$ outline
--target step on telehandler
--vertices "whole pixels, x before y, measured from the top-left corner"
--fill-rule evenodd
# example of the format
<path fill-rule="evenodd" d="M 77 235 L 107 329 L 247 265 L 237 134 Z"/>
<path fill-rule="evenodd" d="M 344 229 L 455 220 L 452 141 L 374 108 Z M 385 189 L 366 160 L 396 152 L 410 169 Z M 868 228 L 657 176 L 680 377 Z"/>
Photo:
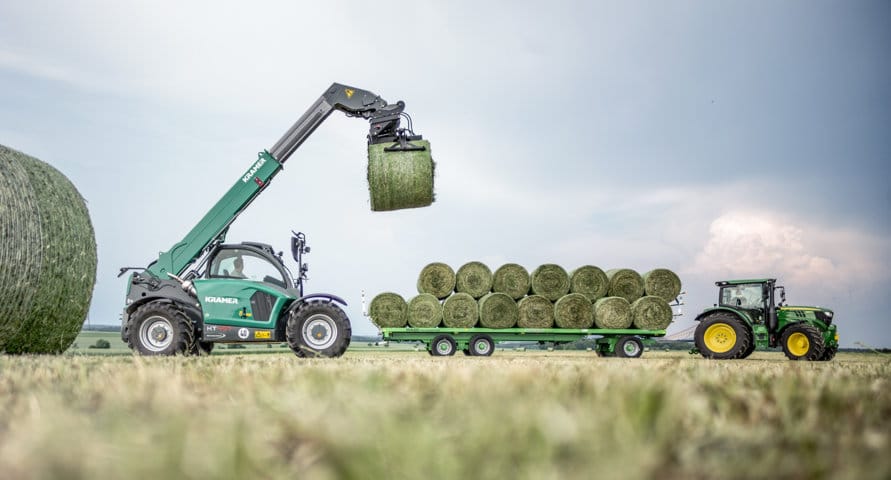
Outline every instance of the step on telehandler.
<path fill-rule="evenodd" d="M 774 348 L 780 346 L 787 357 L 792 360 L 827 361 L 834 357 L 838 349 L 838 335 L 836 326 L 833 322 L 834 312 L 829 309 L 818 307 L 785 305 L 785 287 L 776 285 L 776 278 L 718 281 L 719 293 L 718 303 L 699 314 L 695 320 L 699 322 L 694 333 L 695 351 L 710 359 L 740 359 L 748 357 L 756 348 Z M 779 294 L 779 303 L 775 302 L 777 290 Z"/>
<path fill-rule="evenodd" d="M 308 109 L 271 149 L 262 151 L 235 183 L 186 236 L 144 268 L 123 267 L 118 276 L 131 271 L 122 318 L 122 339 L 130 348 L 143 355 L 183 355 L 209 353 L 216 343 L 265 342 L 286 342 L 297 356 L 337 357 L 344 353 L 351 340 L 351 323 L 341 307 L 347 303 L 336 295 L 321 293 L 304 295 L 303 288 L 308 266 L 303 263 L 302 256 L 310 251 L 303 233 L 294 233 L 291 242 L 292 255 L 297 265 L 296 276 L 292 276 L 281 257 L 270 245 L 253 242 L 224 244 L 229 226 L 269 185 L 287 160 L 334 110 L 370 121 L 368 144 L 393 143 L 386 151 L 416 151 L 424 149 L 410 142 L 423 139 L 413 132 L 402 101 L 392 105 L 371 92 L 335 83 Z M 403 117 L 408 119 L 409 128 L 399 128 Z"/>

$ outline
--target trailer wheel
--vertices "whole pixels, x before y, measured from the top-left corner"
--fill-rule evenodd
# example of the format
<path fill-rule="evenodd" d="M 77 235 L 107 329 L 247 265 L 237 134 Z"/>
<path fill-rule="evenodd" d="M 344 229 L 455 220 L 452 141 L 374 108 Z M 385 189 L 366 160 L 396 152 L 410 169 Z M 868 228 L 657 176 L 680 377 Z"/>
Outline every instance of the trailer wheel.
<path fill-rule="evenodd" d="M 139 307 L 131 316 L 133 329 L 129 333 L 128 345 L 143 355 L 188 355 L 192 352 L 194 340 L 194 331 L 191 321 L 185 313 L 177 306 L 169 303 L 149 302 Z"/>
<path fill-rule="evenodd" d="M 825 346 L 823 338 L 817 328 L 812 325 L 804 323 L 797 323 L 786 328 L 782 335 L 782 347 L 785 354 L 790 360 L 799 360 L 816 361 L 821 359 L 824 354 Z"/>
<path fill-rule="evenodd" d="M 742 358 L 743 354 L 749 349 L 753 341 L 753 335 L 748 326 L 737 316 L 727 312 L 720 311 L 709 314 L 701 320 L 695 331 L 694 337 L 695 345 L 703 357 L 714 359 L 735 359 Z"/>
<path fill-rule="evenodd" d="M 639 338 L 631 336 L 624 336 L 619 338 L 616 345 L 616 356 L 624 358 L 639 358 L 643 352 L 643 346 L 642 342 Z"/>
<path fill-rule="evenodd" d="M 296 310 L 292 311 L 287 321 L 286 336 L 289 346 L 298 357 L 339 357 L 346 351 L 351 339 L 351 326 L 348 318 L 341 308 L 331 302 L 320 300 L 312 300 L 299 306 Z"/>
<path fill-rule="evenodd" d="M 489 335 L 482 334 L 474 336 L 472 339 L 469 346 L 470 354 L 474 356 L 491 356 L 494 351 L 495 347 L 493 339 Z"/>
<path fill-rule="evenodd" d="M 435 337 L 431 344 L 431 353 L 435 356 L 451 356 L 455 354 L 457 349 L 455 341 L 448 335 L 440 335 Z"/>

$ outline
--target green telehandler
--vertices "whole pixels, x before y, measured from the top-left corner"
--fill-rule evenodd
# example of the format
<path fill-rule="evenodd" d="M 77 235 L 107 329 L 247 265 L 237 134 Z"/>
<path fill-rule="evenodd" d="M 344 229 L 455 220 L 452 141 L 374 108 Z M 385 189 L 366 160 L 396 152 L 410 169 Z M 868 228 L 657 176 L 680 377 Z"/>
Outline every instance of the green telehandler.
<path fill-rule="evenodd" d="M 719 293 L 718 303 L 699 314 L 695 320 L 699 322 L 694 333 L 695 348 L 703 357 L 714 359 L 740 359 L 748 357 L 756 348 L 774 348 L 780 346 L 787 357 L 792 360 L 827 361 L 832 359 L 837 352 L 839 338 L 836 326 L 833 322 L 834 311 L 819 307 L 785 305 L 785 287 L 776 285 L 776 278 L 757 279 L 718 281 Z M 775 301 L 779 291 L 779 302 Z"/>
<path fill-rule="evenodd" d="M 423 151 L 426 147 L 410 143 L 423 138 L 412 131 L 410 117 L 404 112 L 405 102 L 389 104 L 376 94 L 357 88 L 333 83 L 270 150 L 264 150 L 235 183 L 186 236 L 145 267 L 123 267 L 118 276 L 131 271 L 122 318 L 121 337 L 130 348 L 144 355 L 183 355 L 209 353 L 216 343 L 264 342 L 287 343 L 297 356 L 337 357 L 344 353 L 351 340 L 351 323 L 342 308 L 347 303 L 336 295 L 321 293 L 305 295 L 303 289 L 308 267 L 301 259 L 309 250 L 304 233 L 294 233 L 291 239 L 291 253 L 298 267 L 293 277 L 282 258 L 270 245 L 254 242 L 224 244 L 229 226 L 268 186 L 290 156 L 334 110 L 369 121 L 368 145 L 393 144 L 384 148 L 386 152 Z M 400 118 L 408 119 L 408 128 L 400 128 Z"/>

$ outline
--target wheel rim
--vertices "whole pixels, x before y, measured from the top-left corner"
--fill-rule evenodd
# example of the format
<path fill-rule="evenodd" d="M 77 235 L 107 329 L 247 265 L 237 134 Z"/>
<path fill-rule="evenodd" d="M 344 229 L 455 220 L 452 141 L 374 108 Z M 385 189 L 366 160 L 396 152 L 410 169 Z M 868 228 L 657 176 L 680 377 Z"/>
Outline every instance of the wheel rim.
<path fill-rule="evenodd" d="M 305 343 L 313 349 L 320 350 L 327 348 L 333 345 L 337 337 L 338 331 L 336 323 L 328 315 L 317 314 L 308 318 L 304 324 L 302 330 L 302 336 Z"/>
<path fill-rule="evenodd" d="M 800 357 L 806 355 L 810 349 L 810 343 L 808 337 L 803 333 L 799 332 L 795 332 L 788 337 L 786 345 L 789 352 L 795 356 Z"/>
<path fill-rule="evenodd" d="M 632 341 L 627 341 L 623 346 L 623 350 L 626 356 L 632 357 L 637 355 L 640 351 L 640 346 L 636 342 Z"/>
<path fill-rule="evenodd" d="M 475 349 L 478 354 L 483 355 L 487 355 L 491 349 L 489 342 L 483 339 L 475 341 Z"/>
<path fill-rule="evenodd" d="M 735 331 L 730 325 L 723 323 L 717 323 L 708 327 L 704 334 L 704 343 L 709 350 L 716 353 L 724 353 L 729 351 L 737 344 L 737 336 Z"/>
<path fill-rule="evenodd" d="M 140 343 L 148 350 L 154 352 L 161 352 L 167 349 L 173 343 L 174 333 L 173 326 L 167 318 L 160 316 L 152 316 L 145 320 L 140 327 L 139 334 Z"/>
<path fill-rule="evenodd" d="M 445 356 L 450 353 L 452 348 L 450 343 L 444 339 L 439 341 L 436 345 L 436 349 L 439 354 Z"/>

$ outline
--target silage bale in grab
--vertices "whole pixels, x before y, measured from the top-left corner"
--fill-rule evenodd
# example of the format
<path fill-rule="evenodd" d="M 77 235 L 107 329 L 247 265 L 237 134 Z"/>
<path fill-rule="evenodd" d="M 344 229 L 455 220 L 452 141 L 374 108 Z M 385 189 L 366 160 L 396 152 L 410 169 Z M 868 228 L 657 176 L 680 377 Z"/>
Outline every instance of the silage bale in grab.
<path fill-rule="evenodd" d="M 661 268 L 657 268 L 648 272 L 643 275 L 644 287 L 645 295 L 658 296 L 669 302 L 673 301 L 677 298 L 681 291 L 682 286 L 679 278 L 672 270 Z"/>
<path fill-rule="evenodd" d="M 605 297 L 597 300 L 594 304 L 594 319 L 596 327 L 600 329 L 628 329 L 632 324 L 632 320 L 631 306 L 627 300 L 621 297 Z"/>
<path fill-rule="evenodd" d="M 368 162 L 367 177 L 372 211 L 386 211 L 429 206 L 434 200 L 434 163 L 432 159 L 429 142 L 425 140 L 414 140 L 411 144 L 424 147 L 423 151 L 408 151 L 388 152 L 384 150 L 394 145 L 390 143 L 368 145 Z"/>
<path fill-rule="evenodd" d="M 519 264 L 510 263 L 501 266 L 494 272 L 493 281 L 493 291 L 507 294 L 516 300 L 523 298 L 530 291 L 530 276 L 527 270 Z"/>
<path fill-rule="evenodd" d="M 469 294 L 476 299 L 481 298 L 492 290 L 493 280 L 493 275 L 490 269 L 483 263 L 476 261 L 472 261 L 461 266 L 456 273 L 456 291 Z"/>
<path fill-rule="evenodd" d="M 381 328 L 396 328 L 405 327 L 408 319 L 408 306 L 403 297 L 398 294 L 390 292 L 384 292 L 374 297 L 369 306 L 369 315 L 373 323 Z"/>
<path fill-rule="evenodd" d="M 609 279 L 603 270 L 598 267 L 590 265 L 585 265 L 574 270 L 570 276 L 570 292 L 583 294 L 592 302 L 606 295 L 609 287 Z"/>
<path fill-rule="evenodd" d="M 408 323 L 411 327 L 418 328 L 429 328 L 438 327 L 442 320 L 443 316 L 443 311 L 442 306 L 439 301 L 434 295 L 423 293 L 411 299 L 408 304 Z"/>
<path fill-rule="evenodd" d="M 632 317 L 634 326 L 639 329 L 648 330 L 664 330 L 669 326 L 673 318 L 672 310 L 667 301 L 661 297 L 655 296 L 645 296 L 634 302 L 631 306 Z"/>
<path fill-rule="evenodd" d="M 449 265 L 439 262 L 434 262 L 427 265 L 421 270 L 417 283 L 417 288 L 419 293 L 428 293 L 433 295 L 439 299 L 444 299 L 450 295 L 455 289 L 456 277 L 455 273 Z"/>
<path fill-rule="evenodd" d="M 589 328 L 593 325 L 594 319 L 593 303 L 584 295 L 579 293 L 570 293 L 558 299 L 554 306 L 555 315 L 555 322 L 559 328 L 578 329 L 584 329 Z"/>
<path fill-rule="evenodd" d="M 502 293 L 494 292 L 488 294 L 480 299 L 479 304 L 479 310 L 480 326 L 486 328 L 499 329 L 515 327 L 519 317 L 519 312 L 517 304 L 509 295 Z"/>
<path fill-rule="evenodd" d="M 95 281 L 97 261 L 95 237 L 85 202 L 71 182 L 55 168 L 33 157 L 0 145 L 0 293 L 0 353 L 61 353 L 70 346 L 81 329 L 89 307 Z"/>
<path fill-rule="evenodd" d="M 518 328 L 552 328 L 555 320 L 554 315 L 554 303 L 542 296 L 538 295 L 530 295 L 518 301 L 519 316 L 517 324 Z"/>
<path fill-rule="evenodd" d="M 569 292 L 570 286 L 570 279 L 565 269 L 555 264 L 544 264 L 535 269 L 531 276 L 531 289 L 534 294 L 542 296 L 554 302 Z"/>
<path fill-rule="evenodd" d="M 456 293 L 446 299 L 443 305 L 443 323 L 446 327 L 453 328 L 471 328 L 477 325 L 479 315 L 478 302 L 471 295 L 464 293 Z"/>
<path fill-rule="evenodd" d="M 624 297 L 630 304 L 643 295 L 644 289 L 643 279 L 636 271 L 629 269 L 611 269 L 606 272 L 609 282 L 608 296 Z"/>

